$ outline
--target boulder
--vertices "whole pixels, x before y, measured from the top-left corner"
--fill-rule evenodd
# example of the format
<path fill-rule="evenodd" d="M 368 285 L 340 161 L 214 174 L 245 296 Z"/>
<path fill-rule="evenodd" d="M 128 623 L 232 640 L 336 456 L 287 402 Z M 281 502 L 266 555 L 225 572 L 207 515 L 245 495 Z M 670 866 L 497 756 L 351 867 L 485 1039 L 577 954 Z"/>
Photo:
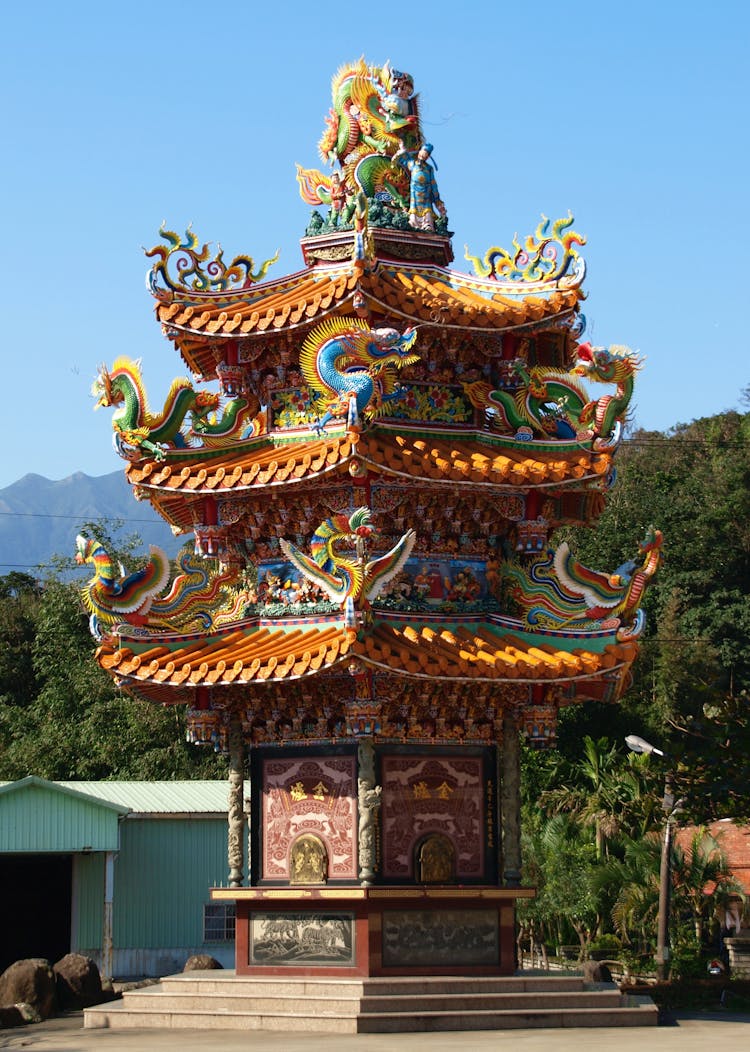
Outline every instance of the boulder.
<path fill-rule="evenodd" d="M 25 1017 L 20 1008 L 15 1006 L 0 1007 L 0 1029 L 9 1028 L 24 1025 L 26 1021 Z"/>
<path fill-rule="evenodd" d="M 212 956 L 205 954 L 197 954 L 189 958 L 184 965 L 183 972 L 198 970 L 205 970 L 222 969 L 223 965 Z"/>
<path fill-rule="evenodd" d="M 21 1002 L 13 1007 L 13 1010 L 18 1011 L 24 1023 L 39 1023 L 43 1021 L 41 1017 L 33 1006 L 25 1002 Z"/>
<path fill-rule="evenodd" d="M 611 972 L 607 964 L 603 962 L 588 960 L 583 963 L 583 977 L 586 982 L 613 982 Z"/>
<path fill-rule="evenodd" d="M 0 976 L 0 1006 L 7 1007 L 25 1003 L 42 1019 L 47 1019 L 54 1014 L 56 1007 L 56 985 L 54 973 L 47 960 L 39 958 L 19 960 L 8 967 Z"/>
<path fill-rule="evenodd" d="M 99 1004 L 107 998 L 103 993 L 101 979 L 97 965 L 91 958 L 75 953 L 68 953 L 52 967 L 56 978 L 57 999 L 60 1009 L 64 1011 L 77 1010 Z"/>

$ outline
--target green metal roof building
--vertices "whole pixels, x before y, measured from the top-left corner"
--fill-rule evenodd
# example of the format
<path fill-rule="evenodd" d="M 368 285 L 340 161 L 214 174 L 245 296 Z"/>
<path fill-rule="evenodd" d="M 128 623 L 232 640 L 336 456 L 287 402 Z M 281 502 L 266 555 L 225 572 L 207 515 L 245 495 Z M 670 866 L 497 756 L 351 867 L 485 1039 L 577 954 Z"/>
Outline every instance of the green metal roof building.
<path fill-rule="evenodd" d="M 0 782 L 0 882 L 5 890 L 3 936 L 0 945 L 0 971 L 18 958 L 40 956 L 54 962 L 71 950 L 94 958 L 103 975 L 119 977 L 161 975 L 181 970 L 189 955 L 208 952 L 228 968 L 234 966 L 234 928 L 231 908 L 208 901 L 208 888 L 227 882 L 227 783 L 223 781 L 165 782 L 49 782 L 33 776 L 14 782 Z"/>

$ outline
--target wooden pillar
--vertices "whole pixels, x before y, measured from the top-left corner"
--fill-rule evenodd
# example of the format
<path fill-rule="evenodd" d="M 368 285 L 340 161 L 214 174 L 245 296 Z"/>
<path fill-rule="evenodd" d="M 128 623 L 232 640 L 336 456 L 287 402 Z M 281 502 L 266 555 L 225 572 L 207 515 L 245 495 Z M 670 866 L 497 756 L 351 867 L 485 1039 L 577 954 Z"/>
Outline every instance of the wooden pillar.
<path fill-rule="evenodd" d="M 502 839 L 502 879 L 505 886 L 518 887 L 521 882 L 521 847 L 520 824 L 521 801 L 520 794 L 520 739 L 517 719 L 513 713 L 505 713 L 503 719 L 502 770 L 501 807 Z"/>
<path fill-rule="evenodd" d="M 244 767 L 245 753 L 241 717 L 233 712 L 230 716 L 228 731 L 229 759 L 228 824 L 228 851 L 229 887 L 241 887 L 244 880 L 245 847 L 244 840 Z"/>

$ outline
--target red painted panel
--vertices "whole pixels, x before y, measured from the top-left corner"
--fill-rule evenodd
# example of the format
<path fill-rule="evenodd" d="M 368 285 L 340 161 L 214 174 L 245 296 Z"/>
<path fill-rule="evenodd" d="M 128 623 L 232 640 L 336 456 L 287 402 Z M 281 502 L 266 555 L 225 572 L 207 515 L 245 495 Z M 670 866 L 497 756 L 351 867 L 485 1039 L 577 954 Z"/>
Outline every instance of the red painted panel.
<path fill-rule="evenodd" d="M 313 833 L 326 844 L 329 862 L 328 876 L 330 880 L 357 879 L 355 756 L 350 756 L 271 758 L 263 760 L 262 837 L 262 879 L 285 881 L 290 879 L 289 855 L 292 844 L 302 833 Z"/>
<path fill-rule="evenodd" d="M 485 839 L 483 765 L 480 757 L 440 757 L 425 755 L 387 755 L 382 758 L 382 872 L 385 879 L 408 879 L 414 877 L 414 849 L 418 841 L 428 833 L 439 832 L 449 837 L 456 849 L 456 878 L 471 880 L 481 879 L 484 873 L 484 843 Z"/>

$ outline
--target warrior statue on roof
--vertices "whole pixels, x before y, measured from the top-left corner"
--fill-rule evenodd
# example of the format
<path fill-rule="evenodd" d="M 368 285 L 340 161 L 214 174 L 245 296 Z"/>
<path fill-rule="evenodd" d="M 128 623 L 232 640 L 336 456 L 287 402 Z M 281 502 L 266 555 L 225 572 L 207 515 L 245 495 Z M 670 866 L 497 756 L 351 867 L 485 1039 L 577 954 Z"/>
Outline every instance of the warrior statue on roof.
<path fill-rule="evenodd" d="M 403 146 L 393 157 L 393 161 L 400 165 L 409 175 L 410 181 L 409 214 L 409 225 L 416 230 L 435 231 L 435 211 L 441 216 L 446 215 L 446 208 L 439 195 L 434 173 L 436 166 L 431 160 L 433 145 L 425 142 L 416 152 L 406 150 Z"/>

